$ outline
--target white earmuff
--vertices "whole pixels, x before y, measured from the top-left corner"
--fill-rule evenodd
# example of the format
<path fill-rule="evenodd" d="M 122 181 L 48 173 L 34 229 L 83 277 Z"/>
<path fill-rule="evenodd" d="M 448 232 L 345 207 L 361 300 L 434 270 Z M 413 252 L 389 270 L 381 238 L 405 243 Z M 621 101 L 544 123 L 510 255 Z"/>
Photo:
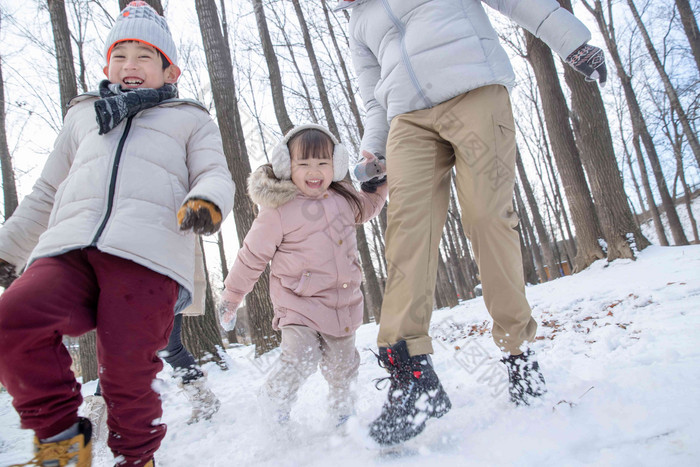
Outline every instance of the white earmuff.
<path fill-rule="evenodd" d="M 335 182 L 343 180 L 348 172 L 349 160 L 349 154 L 346 149 L 328 129 L 320 125 L 314 124 L 304 124 L 296 127 L 289 131 L 273 150 L 270 156 L 270 161 L 276 178 L 281 179 L 291 179 L 291 157 L 289 152 L 288 143 L 293 136 L 304 130 L 311 129 L 318 130 L 329 136 L 334 145 L 333 162 L 334 175 L 333 180 Z"/>

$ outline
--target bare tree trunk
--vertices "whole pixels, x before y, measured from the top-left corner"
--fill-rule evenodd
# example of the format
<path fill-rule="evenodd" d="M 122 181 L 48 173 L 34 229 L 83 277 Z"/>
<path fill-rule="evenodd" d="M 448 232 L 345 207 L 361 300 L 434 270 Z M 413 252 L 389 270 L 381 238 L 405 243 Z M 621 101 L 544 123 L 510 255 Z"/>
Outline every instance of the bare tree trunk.
<path fill-rule="evenodd" d="M 631 245 L 633 239 L 637 250 L 641 251 L 650 244 L 635 223 L 627 201 L 627 196 L 614 152 L 612 138 L 605 108 L 597 83 L 586 82 L 584 77 L 570 66 L 564 66 L 566 82 L 571 91 L 574 129 L 581 148 L 580 154 L 586 171 L 596 205 L 596 209 L 607 245 L 607 257 L 609 262 L 619 258 L 635 258 Z M 562 6 L 573 13 L 570 0 L 558 0 Z"/>
<path fill-rule="evenodd" d="M 523 266 L 523 275 L 525 284 L 534 284 L 538 283 L 538 275 L 534 265 L 533 256 L 532 251 L 528 242 L 526 242 L 525 238 L 528 234 L 524 230 L 524 225 L 522 222 L 517 225 L 515 229 L 518 233 L 521 253 L 521 259 Z M 527 218 L 527 212 L 522 213 L 518 212 L 519 219 Z"/>
<path fill-rule="evenodd" d="M 229 169 L 237 186 L 235 201 L 234 216 L 239 242 L 242 243 L 254 220 L 254 206 L 245 193 L 246 179 L 251 170 L 239 113 L 230 56 L 223 38 L 216 5 L 213 0 L 195 0 L 210 77 L 217 116 Z M 250 328 L 253 342 L 256 347 L 256 355 L 260 355 L 279 346 L 279 334 L 272 329 L 273 309 L 269 294 L 269 274 L 267 269 L 261 276 L 253 290 L 245 299 L 250 319 Z"/>
<path fill-rule="evenodd" d="M 563 196 L 561 192 L 561 188 L 555 176 L 555 171 L 553 159 L 548 150 L 546 153 L 546 165 L 549 175 L 549 181 L 552 194 L 551 207 L 555 217 L 555 222 L 564 241 L 562 244 L 564 248 L 567 261 L 571 264 L 571 258 L 577 254 L 577 247 L 572 230 L 570 220 L 566 210 L 566 204 Z M 556 246 L 556 235 L 552 234 L 552 242 Z M 549 199 L 547 195 L 545 199 Z M 553 223 L 552 225 L 552 233 L 553 231 Z"/>
<path fill-rule="evenodd" d="M 635 134 L 633 138 L 633 146 L 637 155 L 637 159 L 642 179 L 642 184 L 645 191 L 650 212 L 656 231 L 659 242 L 661 246 L 668 246 L 669 244 L 656 202 L 654 198 L 653 193 L 644 160 L 638 135 Z"/>
<path fill-rule="evenodd" d="M 698 167 L 700 168 L 700 142 L 694 130 L 691 125 L 686 113 L 681 104 L 676 90 L 671 82 L 669 77 L 661 62 L 645 26 L 638 12 L 633 0 L 627 0 L 627 3 L 644 40 L 646 47 L 663 83 L 672 108 L 677 114 L 685 135 L 697 162 Z"/>
<path fill-rule="evenodd" d="M 304 39 L 305 46 L 315 79 L 326 120 L 329 130 L 340 140 L 340 134 L 335 120 L 325 84 L 323 79 L 305 18 L 299 0 L 291 0 L 294 6 Z"/>
<path fill-rule="evenodd" d="M 367 324 L 370 322 L 370 318 L 369 309 L 371 305 L 368 302 L 370 301 L 367 298 L 364 287 L 364 283 L 361 283 L 360 290 L 363 295 L 366 299 L 363 302 L 363 324 Z"/>
<path fill-rule="evenodd" d="M 228 26 L 228 22 L 225 7 L 225 0 L 220 0 L 219 5 L 220 3 L 221 12 L 220 17 L 221 15 L 221 22 L 223 38 L 229 52 L 229 54 L 231 53 L 230 46 Z"/>
<path fill-rule="evenodd" d="M 225 253 L 223 236 L 221 230 L 217 234 L 217 244 L 222 274 L 222 278 L 227 278 L 229 271 L 227 264 L 226 253 Z M 227 332 L 227 336 L 229 343 L 237 343 L 238 341 L 236 328 L 232 330 Z M 238 320 L 237 323 L 238 326 Z"/>
<path fill-rule="evenodd" d="M 521 195 L 519 186 L 516 183 L 515 190 L 516 205 L 520 216 L 520 222 L 528 235 L 530 247 L 531 248 L 539 279 L 539 282 L 543 283 L 548 281 L 548 279 L 540 247 L 537 242 L 529 218 L 528 219 L 526 208 Z M 551 251 L 551 246 L 549 246 L 551 258 L 547 260 L 550 265 L 555 263 L 554 257 Z M 535 216 L 533 211 L 533 222 L 535 222 Z M 543 224 L 542 228 L 546 236 Z M 548 241 L 548 236 L 544 238 Z M 542 223 L 541 217 L 539 222 Z M 539 217 L 539 210 L 537 214 Z"/>
<path fill-rule="evenodd" d="M 554 259 L 554 263 L 557 265 L 566 260 L 571 265 L 571 259 L 566 250 L 566 241 L 561 242 L 561 245 L 564 246 L 564 256 L 567 258 L 563 258 L 560 250 L 560 246 L 556 240 L 555 228 L 555 224 L 559 220 L 553 221 L 552 218 L 557 216 L 557 214 L 551 205 L 547 204 L 546 207 L 546 212 L 548 223 L 547 222 L 552 239 L 554 239 L 552 243 Z M 560 223 L 557 224 L 559 230 L 563 237 L 565 236 Z M 551 275 L 551 270 L 547 273 Z"/>
<path fill-rule="evenodd" d="M 472 289 L 469 285 L 464 269 L 460 260 L 462 256 L 460 250 L 458 243 L 455 238 L 454 223 L 458 222 L 453 216 L 449 215 L 447 224 L 445 229 L 450 253 L 448 257 L 448 263 L 453 271 L 453 275 L 455 276 L 455 284 L 460 297 L 464 299 L 470 298 Z"/>
<path fill-rule="evenodd" d="M 227 265 L 227 260 L 225 251 L 224 247 L 224 243 L 223 236 L 221 230 L 217 234 L 217 244 L 219 252 L 220 257 L 220 261 L 222 273 L 222 277 L 225 279 L 228 275 L 229 271 Z"/>
<path fill-rule="evenodd" d="M 71 44 L 70 33 L 68 26 L 64 0 L 47 0 L 53 33 L 58 67 L 59 85 L 61 104 L 61 111 L 64 118 L 67 111 L 69 101 L 77 95 L 77 89 Z"/>
<path fill-rule="evenodd" d="M 224 348 L 219 328 L 207 264 L 202 238 L 198 236 L 197 240 L 200 244 L 202 251 L 204 266 L 206 285 L 205 308 L 205 314 L 201 316 L 184 316 L 182 326 L 182 338 L 183 344 L 197 360 L 201 364 L 212 359 L 223 368 L 227 369 L 220 351 Z"/>
<path fill-rule="evenodd" d="M 163 16 L 163 7 L 160 0 L 144 0 L 157 11 L 159 15 Z M 119 5 L 120 11 L 124 9 L 132 0 L 119 0 Z"/>
<path fill-rule="evenodd" d="M 362 137 L 364 133 L 364 128 L 355 96 L 348 70 L 342 53 L 341 53 L 330 17 L 326 0 L 321 0 L 322 5 L 328 29 L 329 34 L 339 60 L 340 65 L 344 78 L 345 92 L 350 108 L 355 120 L 360 137 Z"/>
<path fill-rule="evenodd" d="M 293 65 L 300 81 L 304 93 L 304 97 L 307 103 L 311 118 L 313 123 L 318 123 L 318 118 L 315 111 L 311 95 L 298 63 L 290 40 L 287 34 L 284 26 L 275 8 L 273 9 L 273 13 L 277 22 L 277 26 L 281 33 L 285 41 L 285 45 L 289 53 Z"/>
<path fill-rule="evenodd" d="M 205 301 L 205 314 L 201 316 L 184 316 L 182 323 L 182 340 L 183 344 L 200 365 L 209 361 L 214 361 L 224 369 L 228 369 L 222 357 L 222 353 L 224 346 L 219 330 L 219 326 L 216 316 L 215 304 L 207 272 L 206 294 Z"/>
<path fill-rule="evenodd" d="M 631 177 L 638 200 L 641 212 L 645 212 L 645 206 L 644 199 L 642 195 L 640 187 L 635 174 L 631 160 L 631 154 L 624 140 L 624 136 L 622 136 L 622 140 L 625 156 L 625 161 L 629 169 Z M 621 121 L 619 126 L 622 127 Z"/>
<path fill-rule="evenodd" d="M 384 288 L 383 284 L 386 279 L 385 271 L 388 269 L 385 256 L 385 246 L 381 224 L 379 218 L 375 218 L 370 221 L 374 238 L 375 250 L 375 254 L 378 259 L 380 267 L 378 271 L 380 282 L 380 286 L 383 294 Z M 386 209 L 386 205 L 384 209 Z"/>
<path fill-rule="evenodd" d="M 379 323 L 382 303 L 382 294 L 371 258 L 369 248 L 365 231 L 363 226 L 359 225 L 356 229 L 357 235 L 358 249 L 360 252 L 362 267 L 367 287 L 365 290 L 370 296 L 370 302 L 372 306 L 371 312 L 375 319 L 375 323 Z"/>
<path fill-rule="evenodd" d="M 684 201 L 688 214 L 694 239 L 693 243 L 696 244 L 700 243 L 700 240 L 697 223 L 693 214 L 692 207 L 691 192 L 686 180 L 682 160 L 682 153 L 678 150 L 673 150 L 676 156 L 677 168 L 677 173 L 683 187 L 684 197 Z"/>
<path fill-rule="evenodd" d="M 464 266 L 466 270 L 471 293 L 474 294 L 474 287 L 480 283 L 478 267 L 475 261 L 467 238 L 465 233 L 463 224 L 459 209 L 457 205 L 456 187 L 454 183 L 455 174 L 453 170 L 452 177 L 450 204 L 449 212 L 455 219 L 455 224 L 457 231 L 457 239 L 462 246 L 464 253 L 462 260 Z"/>
<path fill-rule="evenodd" d="M 537 104 L 537 99 L 533 96 L 532 100 L 536 110 L 537 122 L 541 132 L 541 151 L 544 169 L 537 171 L 543 189 L 545 201 L 545 207 L 551 209 L 554 214 L 556 224 L 560 231 L 562 237 L 566 255 L 569 259 L 576 254 L 576 246 L 567 214 L 561 191 L 560 185 L 555 174 L 555 169 L 546 135 L 546 125 L 542 117 L 542 113 L 540 108 Z M 556 236 L 552 230 L 551 240 L 553 249 L 555 249 L 556 243 Z M 532 156 L 536 169 L 538 166 L 537 159 L 533 153 Z M 547 191 L 547 184 L 552 194 L 551 199 Z M 535 202 L 528 199 L 528 203 L 531 207 Z"/>
<path fill-rule="evenodd" d="M 98 369 L 96 347 L 96 331 L 93 330 L 79 337 L 79 350 L 82 381 L 83 383 L 95 380 L 99 378 Z"/>
<path fill-rule="evenodd" d="M 73 14 L 77 19 L 77 31 L 72 31 L 71 37 L 77 48 L 79 69 L 78 74 L 78 83 L 82 92 L 85 93 L 89 91 L 86 78 L 86 66 L 84 53 L 85 35 L 85 30 L 89 22 L 85 14 L 84 7 L 86 5 L 81 5 L 80 2 L 73 1 L 72 4 Z"/>
<path fill-rule="evenodd" d="M 260 147 L 250 148 L 254 151 L 264 154 L 266 162 L 269 163 L 269 156 L 267 146 L 267 136 L 271 132 L 265 128 L 262 120 L 260 111 L 257 104 L 256 93 L 252 91 L 249 95 L 252 107 L 244 99 L 244 103 L 250 111 L 252 117 L 255 121 L 259 136 L 260 136 Z M 242 73 L 246 74 L 246 75 L 250 89 L 254 88 L 251 70 L 246 70 Z M 275 140 L 277 136 L 271 136 L 269 140 Z"/>
<path fill-rule="evenodd" d="M 624 69 L 620 55 L 618 51 L 612 19 L 612 3 L 608 0 L 608 7 L 610 15 L 610 23 L 606 22 L 602 7 L 601 0 L 594 0 L 595 7 L 590 6 L 586 0 L 582 0 L 583 4 L 595 18 L 615 66 L 619 78 L 623 87 L 634 131 L 635 137 L 640 137 L 651 165 L 673 237 L 676 245 L 687 245 L 688 242 L 677 214 L 674 202 L 669 193 L 653 140 L 649 132 L 634 90 L 631 83 L 631 78 Z"/>
<path fill-rule="evenodd" d="M 457 301 L 459 301 L 460 295 L 460 291 L 458 281 L 458 277 L 454 270 L 451 257 L 452 253 L 448 240 L 447 233 L 449 229 L 447 223 L 442 233 L 442 250 L 444 254 L 443 260 L 445 264 L 445 270 L 448 281 Z"/>
<path fill-rule="evenodd" d="M 18 198 L 14 172 L 11 155 L 8 146 L 6 130 L 6 118 L 4 84 L 4 79 L 2 73 L 2 56 L 0 56 L 0 167 L 2 174 L 3 193 L 4 205 L 4 219 L 7 220 L 18 206 Z"/>
<path fill-rule="evenodd" d="M 288 114 L 284 99 L 283 88 L 279 66 L 272 42 L 270 36 L 264 9 L 262 0 L 253 0 L 253 6 L 257 25 L 268 70 L 273 101 L 273 105 L 278 123 L 283 134 L 289 132 L 294 126 Z"/>
<path fill-rule="evenodd" d="M 673 111 L 670 112 L 670 125 L 673 130 L 673 135 L 667 126 L 665 132 L 672 145 L 676 162 L 676 179 L 679 179 L 683 188 L 683 196 L 685 205 L 688 212 L 688 216 L 694 238 L 693 243 L 697 244 L 700 243 L 700 239 L 698 235 L 698 227 L 692 209 L 691 191 L 686 180 L 685 171 L 683 164 L 683 134 L 678 131 L 677 121 L 673 120 Z M 674 183 L 674 199 L 676 192 Z"/>
<path fill-rule="evenodd" d="M 458 300 L 454 285 L 449 280 L 446 265 L 441 252 L 438 252 L 438 264 L 437 285 L 442 301 L 442 306 L 451 308 L 457 306 Z"/>
<path fill-rule="evenodd" d="M 659 242 L 662 246 L 668 246 L 668 242 L 653 195 L 646 170 L 646 168 L 640 146 L 638 137 L 633 135 L 633 147 L 637 155 L 638 165 L 640 169 L 640 177 L 642 181 L 643 188 L 647 197 L 650 215 L 656 231 Z M 622 108 L 617 108 L 619 129 L 620 133 L 626 160 L 635 189 L 642 214 L 646 211 L 644 199 L 635 175 L 631 159 L 632 156 L 625 141 L 625 130 L 623 124 L 623 115 Z"/>
<path fill-rule="evenodd" d="M 598 242 L 600 229 L 577 149 L 575 145 L 573 134 L 567 118 L 569 114 L 564 95 L 561 89 L 551 51 L 544 43 L 526 30 L 527 58 L 533 68 L 540 91 L 550 140 L 571 212 L 576 232 L 577 255 L 574 261 L 574 271 L 580 271 L 589 266 L 592 262 L 605 256 Z"/>
<path fill-rule="evenodd" d="M 699 72 L 700 70 L 700 31 L 699 31 L 695 15 L 691 8 L 690 4 L 688 0 L 675 0 L 675 3 L 680 14 L 682 24 L 690 45 L 692 53 L 695 59 Z"/>
<path fill-rule="evenodd" d="M 560 277 L 559 271 L 558 267 L 553 267 L 556 263 L 556 261 L 549 236 L 544 225 L 534 193 L 527 177 L 519 150 L 517 150 L 516 157 L 516 164 L 520 180 L 532 214 L 533 223 L 541 246 L 544 258 L 544 262 L 550 266 L 550 276 L 552 280 Z M 546 273 L 543 269 L 540 275 L 543 283 L 548 280 Z"/>

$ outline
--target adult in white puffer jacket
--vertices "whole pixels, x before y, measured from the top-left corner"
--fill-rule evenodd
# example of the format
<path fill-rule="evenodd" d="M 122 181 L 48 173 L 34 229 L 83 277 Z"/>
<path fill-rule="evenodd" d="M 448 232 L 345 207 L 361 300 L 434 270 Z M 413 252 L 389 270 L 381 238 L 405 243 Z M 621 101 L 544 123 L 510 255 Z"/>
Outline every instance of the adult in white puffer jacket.
<path fill-rule="evenodd" d="M 525 294 L 516 216 L 512 206 L 515 159 L 515 134 L 509 91 L 514 82 L 513 69 L 479 0 L 340 0 L 336 9 L 353 8 L 349 28 L 353 60 L 366 110 L 365 131 L 360 150 L 386 154 L 389 194 L 386 252 L 389 274 L 384 296 L 378 340 L 380 364 L 390 372 L 391 388 L 381 415 L 371 424 L 370 435 L 381 444 L 393 444 L 413 437 L 423 430 L 426 418 L 441 417 L 452 406 L 434 371 L 429 356 L 433 351 L 429 331 L 439 254 L 438 248 L 448 208 L 451 170 L 456 167 L 456 183 L 465 231 L 475 251 L 481 277 L 485 302 L 493 320 L 493 340 L 505 354 L 504 361 L 509 370 L 511 399 L 517 404 L 526 404 L 545 393 L 544 380 L 528 343 L 534 339 L 536 328 Z M 482 0 L 541 39 L 589 79 L 605 80 L 606 73 L 602 50 L 586 44 L 591 36 L 586 27 L 554 0 Z"/>

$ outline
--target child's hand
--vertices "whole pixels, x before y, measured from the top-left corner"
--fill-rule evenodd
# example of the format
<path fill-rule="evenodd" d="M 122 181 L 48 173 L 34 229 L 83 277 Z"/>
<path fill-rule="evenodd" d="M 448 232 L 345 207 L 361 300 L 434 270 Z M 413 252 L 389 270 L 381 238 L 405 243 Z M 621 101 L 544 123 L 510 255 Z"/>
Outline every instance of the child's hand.
<path fill-rule="evenodd" d="M 203 235 L 210 235 L 218 231 L 222 220 L 222 216 L 219 208 L 211 202 L 204 200 L 195 198 L 191 198 L 183 204 L 177 214 L 178 222 L 181 230 L 185 230 L 192 229 L 196 234 Z"/>
<path fill-rule="evenodd" d="M 218 309 L 219 311 L 221 324 L 224 329 L 228 332 L 232 331 L 235 327 L 237 316 L 237 306 L 234 306 L 226 301 L 222 301 Z"/>
<path fill-rule="evenodd" d="M 1 259 L 0 260 L 0 287 L 7 289 L 18 276 L 16 273 L 15 266 Z"/>

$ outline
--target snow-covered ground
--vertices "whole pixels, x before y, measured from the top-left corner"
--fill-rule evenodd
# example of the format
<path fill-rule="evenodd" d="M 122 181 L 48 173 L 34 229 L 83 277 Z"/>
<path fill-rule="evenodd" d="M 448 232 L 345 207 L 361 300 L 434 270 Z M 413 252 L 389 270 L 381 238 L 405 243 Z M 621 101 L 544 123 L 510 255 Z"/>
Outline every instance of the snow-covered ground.
<path fill-rule="evenodd" d="M 156 458 L 158 466 L 355 466 L 359 465 L 528 466 L 576 466 L 581 465 L 650 466 L 698 465 L 700 445 L 697 441 L 700 407 L 700 245 L 684 247 L 649 247 L 634 261 L 598 262 L 579 274 L 526 289 L 539 326 L 535 347 L 550 391 L 538 407 L 515 408 L 509 404 L 505 387 L 506 375 L 490 337 L 488 317 L 482 298 L 467 301 L 452 309 L 436 310 L 432 322 L 436 370 L 453 402 L 453 410 L 440 420 L 431 420 L 423 434 L 396 450 L 384 453 L 366 440 L 366 425 L 378 414 L 386 393 L 375 389 L 372 380 L 385 375 L 368 349 L 375 347 L 376 325 L 364 325 L 357 333 L 362 359 L 357 390 L 357 415 L 348 422 L 345 434 L 331 429 L 325 410 L 326 383 L 318 372 L 304 386 L 292 414 L 292 425 L 286 432 L 264 421 L 258 414 L 256 394 L 276 353 L 254 361 L 249 346 L 228 349 L 230 370 L 223 371 L 213 364 L 207 364 L 211 385 L 222 401 L 222 408 L 211 421 L 187 426 L 190 407 L 166 368 L 160 375 L 167 435 Z M 6 392 L 0 395 L 0 466 L 30 459 L 32 433 L 22 430 Z M 102 444 L 95 448 L 95 466 L 112 466 L 112 457 Z M 94 388 L 94 382 L 82 386 L 87 396 Z"/>

